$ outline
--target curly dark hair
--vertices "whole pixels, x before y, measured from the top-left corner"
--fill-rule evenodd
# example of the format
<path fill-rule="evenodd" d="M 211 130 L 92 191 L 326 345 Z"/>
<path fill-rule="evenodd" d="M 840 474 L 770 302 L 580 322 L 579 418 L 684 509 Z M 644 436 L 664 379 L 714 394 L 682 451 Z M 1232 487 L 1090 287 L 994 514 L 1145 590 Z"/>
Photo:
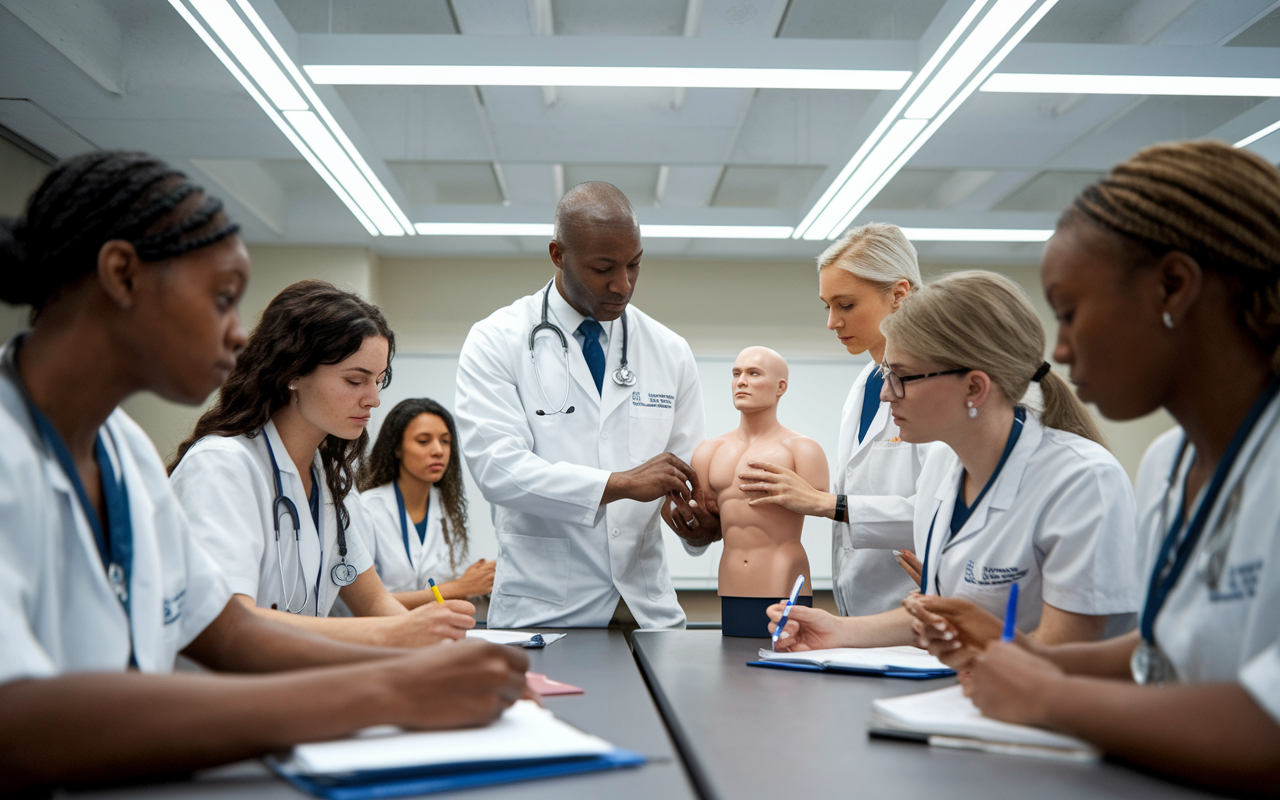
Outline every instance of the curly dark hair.
<path fill-rule="evenodd" d="M 303 280 L 284 289 L 268 304 L 214 405 L 201 416 L 190 436 L 182 442 L 168 470 L 171 474 L 188 450 L 200 439 L 208 435 L 256 437 L 275 413 L 291 401 L 289 383 L 314 371 L 318 366 L 338 363 L 356 353 L 366 339 L 380 335 L 389 344 L 388 363 L 382 387 L 389 386 L 395 337 L 380 309 L 351 293 L 319 280 Z M 319 449 L 327 483 L 343 529 L 349 525 L 349 515 L 343 502 L 354 485 L 354 464 L 369 444 L 367 431 L 353 441 L 327 435 Z"/>
<path fill-rule="evenodd" d="M 400 402 L 390 411 L 369 454 L 361 463 L 357 477 L 358 488 L 362 492 L 398 480 L 400 473 L 400 457 L 397 453 L 409 424 L 421 414 L 433 414 L 445 423 L 452 441 L 447 467 L 438 484 L 445 513 L 442 523 L 443 533 L 449 551 L 450 569 L 455 572 L 466 559 L 469 546 L 467 535 L 467 502 L 463 486 L 459 442 L 454 420 L 450 412 L 431 398 L 411 398 Z"/>

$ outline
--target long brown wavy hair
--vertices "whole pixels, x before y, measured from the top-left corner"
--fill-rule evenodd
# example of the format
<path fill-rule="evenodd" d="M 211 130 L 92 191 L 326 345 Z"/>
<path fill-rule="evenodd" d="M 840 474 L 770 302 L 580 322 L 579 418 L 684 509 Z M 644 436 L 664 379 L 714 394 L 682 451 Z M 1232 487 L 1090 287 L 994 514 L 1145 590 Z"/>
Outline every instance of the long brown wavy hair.
<path fill-rule="evenodd" d="M 168 468 L 171 474 L 188 450 L 201 438 L 212 435 L 256 437 L 273 415 L 291 401 L 290 383 L 313 372 L 319 366 L 339 363 L 357 352 L 367 338 L 378 336 L 385 338 L 389 345 L 387 370 L 382 385 L 385 389 L 391 381 L 390 363 L 395 351 L 395 337 L 380 309 L 351 293 L 319 280 L 303 280 L 284 289 L 268 304 L 214 405 L 200 417 L 189 437 L 182 442 Z M 343 502 L 354 485 L 354 464 L 369 444 L 367 431 L 353 441 L 327 435 L 319 449 L 327 483 L 343 529 L 349 525 L 349 515 Z"/>
<path fill-rule="evenodd" d="M 420 414 L 433 414 L 445 423 L 451 439 L 450 454 L 446 469 L 438 483 L 445 514 L 441 520 L 445 542 L 448 546 L 451 571 L 456 571 L 461 563 L 465 563 L 469 546 L 467 535 L 467 502 L 463 486 L 459 442 L 453 416 L 436 401 L 426 398 L 411 398 L 400 402 L 390 411 L 368 456 L 362 461 L 357 476 L 357 485 L 361 492 L 398 480 L 400 474 L 401 458 L 397 453 L 402 444 L 405 430 Z"/>

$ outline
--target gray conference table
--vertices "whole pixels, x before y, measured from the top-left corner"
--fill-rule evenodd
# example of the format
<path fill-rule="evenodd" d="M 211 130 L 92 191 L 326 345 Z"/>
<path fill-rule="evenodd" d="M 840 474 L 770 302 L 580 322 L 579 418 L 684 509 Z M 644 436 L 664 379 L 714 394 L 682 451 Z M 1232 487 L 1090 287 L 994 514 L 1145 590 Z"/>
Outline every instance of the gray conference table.
<path fill-rule="evenodd" d="M 612 800 L 643 800 L 693 798 L 697 797 L 622 633 L 600 629 L 573 629 L 567 637 L 539 650 L 528 650 L 532 670 L 584 689 L 586 694 L 544 698 L 545 705 L 564 720 L 624 748 L 645 754 L 651 761 L 640 767 L 432 795 L 437 798 L 465 798 L 469 800 L 571 800 L 606 797 Z M 202 772 L 189 779 L 68 793 L 77 800 L 139 798 L 143 800 L 222 800 L 297 800 L 309 797 L 268 772 L 259 762 L 253 761 Z"/>
<path fill-rule="evenodd" d="M 736 800 L 743 798 L 889 798 L 896 800 L 980 797 L 984 800 L 1074 800 L 1081 797 L 1174 800 L 1214 796 L 1108 762 L 1085 764 L 931 748 L 926 745 L 868 738 L 865 727 L 872 699 L 913 693 L 949 685 L 954 679 L 917 681 L 791 671 L 745 666 L 769 640 L 722 637 L 719 631 L 645 631 L 634 634 L 635 655 L 704 800 Z"/>

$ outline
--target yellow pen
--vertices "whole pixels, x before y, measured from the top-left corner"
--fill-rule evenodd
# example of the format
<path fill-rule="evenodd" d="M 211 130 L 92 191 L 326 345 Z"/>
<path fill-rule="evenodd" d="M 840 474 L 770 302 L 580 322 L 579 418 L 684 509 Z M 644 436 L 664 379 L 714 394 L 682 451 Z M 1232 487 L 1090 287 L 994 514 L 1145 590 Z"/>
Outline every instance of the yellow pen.
<path fill-rule="evenodd" d="M 444 604 L 445 601 L 434 579 L 429 578 L 429 584 L 438 604 Z"/>

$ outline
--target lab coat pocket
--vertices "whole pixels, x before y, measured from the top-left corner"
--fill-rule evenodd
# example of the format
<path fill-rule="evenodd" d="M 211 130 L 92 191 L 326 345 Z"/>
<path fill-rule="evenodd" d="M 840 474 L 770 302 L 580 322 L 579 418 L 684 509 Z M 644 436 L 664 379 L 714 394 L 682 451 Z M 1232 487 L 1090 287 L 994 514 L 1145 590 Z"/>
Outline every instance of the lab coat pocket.
<path fill-rule="evenodd" d="M 629 453 L 634 464 L 640 464 L 665 451 L 669 440 L 674 421 L 674 408 L 637 405 L 633 403 L 630 408 L 629 427 Z"/>
<path fill-rule="evenodd" d="M 913 446 L 906 442 L 883 441 L 873 443 L 868 454 L 867 475 L 867 494 L 878 496 L 894 496 L 909 497 L 914 495 L 919 466 Z"/>
<path fill-rule="evenodd" d="M 569 557 L 570 545 L 569 539 L 497 533 L 500 550 L 495 573 L 495 593 L 531 598 L 560 605 L 567 600 L 567 585 L 563 578 L 562 567 Z"/>

